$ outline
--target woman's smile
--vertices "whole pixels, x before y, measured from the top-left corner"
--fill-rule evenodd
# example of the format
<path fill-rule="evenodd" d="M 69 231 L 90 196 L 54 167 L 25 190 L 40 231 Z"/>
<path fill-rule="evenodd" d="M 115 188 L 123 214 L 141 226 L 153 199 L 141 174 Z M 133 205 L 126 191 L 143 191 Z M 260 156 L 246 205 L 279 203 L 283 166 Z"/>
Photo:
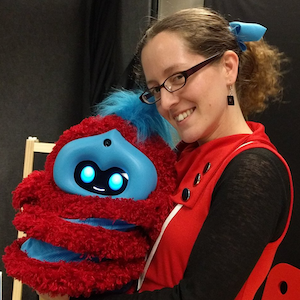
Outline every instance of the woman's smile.
<path fill-rule="evenodd" d="M 189 109 L 181 113 L 174 117 L 174 118 L 176 122 L 180 122 L 182 121 L 192 114 L 195 108 L 191 109 Z"/>

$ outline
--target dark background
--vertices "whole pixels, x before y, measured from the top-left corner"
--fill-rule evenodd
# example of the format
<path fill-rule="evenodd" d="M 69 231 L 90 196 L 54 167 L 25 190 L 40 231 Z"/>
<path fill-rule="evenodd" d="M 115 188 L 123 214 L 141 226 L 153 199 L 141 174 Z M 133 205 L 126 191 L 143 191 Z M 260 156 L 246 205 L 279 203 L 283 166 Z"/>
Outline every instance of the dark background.
<path fill-rule="evenodd" d="M 150 15 L 156 16 L 157 1 L 145 0 L 27 0 L 0 0 L 0 121 L 0 190 L 1 194 L 0 211 L 0 255 L 2 256 L 5 247 L 15 239 L 17 234 L 12 224 L 15 213 L 11 205 L 11 193 L 22 179 L 25 140 L 29 136 L 36 136 L 42 141 L 55 142 L 63 131 L 90 115 L 93 105 L 102 100 L 111 87 L 120 85 L 131 86 L 127 78 L 136 44 L 143 30 L 148 24 Z M 295 206 L 290 229 L 276 256 L 274 264 L 286 262 L 300 268 L 300 250 L 298 237 L 300 222 L 299 192 L 300 172 L 299 160 L 300 146 L 299 138 L 300 122 L 298 115 L 300 110 L 298 78 L 300 74 L 299 46 L 300 40 L 300 2 L 295 0 L 246 0 L 206 0 L 205 5 L 218 10 L 229 20 L 237 20 L 261 23 L 268 28 L 265 39 L 276 46 L 290 58 L 290 71 L 286 75 L 284 81 L 284 104 L 272 106 L 265 112 L 252 118 L 263 123 L 270 138 L 290 165 L 295 183 Z M 12 280 L 6 277 L 2 261 L 0 261 L 0 269 L 4 273 L 3 286 L 3 300 L 11 299 Z M 35 293 L 25 286 L 23 299 L 29 300 L 36 299 Z M 44 157 L 37 159 L 36 168 L 42 168 Z M 256 298 L 260 299 L 261 291 Z"/>

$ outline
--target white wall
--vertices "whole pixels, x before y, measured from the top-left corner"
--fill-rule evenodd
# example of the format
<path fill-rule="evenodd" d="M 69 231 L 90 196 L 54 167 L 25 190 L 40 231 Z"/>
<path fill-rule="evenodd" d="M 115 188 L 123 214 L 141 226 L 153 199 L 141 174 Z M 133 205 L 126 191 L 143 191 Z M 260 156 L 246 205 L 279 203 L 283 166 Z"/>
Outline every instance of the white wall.
<path fill-rule="evenodd" d="M 198 7 L 203 6 L 204 2 L 204 0 L 159 0 L 158 10 L 158 14 L 159 18 L 170 14 L 177 11 L 181 9 L 194 7 Z"/>

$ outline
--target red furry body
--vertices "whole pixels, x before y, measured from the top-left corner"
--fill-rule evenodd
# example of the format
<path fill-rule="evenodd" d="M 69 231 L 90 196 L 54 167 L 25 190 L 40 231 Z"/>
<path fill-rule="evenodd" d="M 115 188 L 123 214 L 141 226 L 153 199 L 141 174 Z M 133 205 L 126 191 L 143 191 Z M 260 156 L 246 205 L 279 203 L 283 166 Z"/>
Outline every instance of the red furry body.
<path fill-rule="evenodd" d="M 41 293 L 49 293 L 53 295 L 66 294 L 75 297 L 82 295 L 88 297 L 92 292 L 100 293 L 120 289 L 128 283 L 138 278 L 143 268 L 146 254 L 158 236 L 163 222 L 173 207 L 169 197 L 175 188 L 175 177 L 174 164 L 176 159 L 175 154 L 159 136 L 150 137 L 143 142 L 138 142 L 136 128 L 116 115 L 103 117 L 91 117 L 84 120 L 79 124 L 64 132 L 57 142 L 53 150 L 48 156 L 43 171 L 35 171 L 22 181 L 13 193 L 13 208 L 20 210 L 13 221 L 14 225 L 18 230 L 26 232 L 27 237 L 17 240 L 10 246 L 5 249 L 6 253 L 3 258 L 8 275 L 16 278 Z M 53 178 L 53 167 L 57 156 L 62 147 L 73 140 L 104 133 L 112 129 L 117 129 L 125 139 L 148 157 L 155 166 L 158 177 L 156 189 L 150 194 L 146 200 L 134 201 L 133 199 L 90 196 L 83 196 L 64 192 L 56 184 Z M 98 262 L 87 259 L 77 262 L 45 262 L 28 257 L 20 248 L 27 238 L 32 238 L 82 254 L 87 258 L 92 257 L 97 258 Z M 124 232 L 68 222 L 64 219 L 86 219 L 88 218 L 104 218 L 112 220 L 121 220 L 137 226 L 135 230 Z"/>

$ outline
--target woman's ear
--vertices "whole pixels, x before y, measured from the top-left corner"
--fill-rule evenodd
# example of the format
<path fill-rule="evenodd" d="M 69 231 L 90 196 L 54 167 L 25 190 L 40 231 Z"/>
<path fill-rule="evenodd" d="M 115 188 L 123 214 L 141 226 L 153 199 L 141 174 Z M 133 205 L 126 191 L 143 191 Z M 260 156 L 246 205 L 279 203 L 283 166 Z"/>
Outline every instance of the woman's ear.
<path fill-rule="evenodd" d="M 233 85 L 236 81 L 238 73 L 239 60 L 238 56 L 234 51 L 230 50 L 227 50 L 223 55 L 222 59 L 223 61 L 223 65 L 225 69 L 225 74 L 228 86 L 229 85 Z"/>

